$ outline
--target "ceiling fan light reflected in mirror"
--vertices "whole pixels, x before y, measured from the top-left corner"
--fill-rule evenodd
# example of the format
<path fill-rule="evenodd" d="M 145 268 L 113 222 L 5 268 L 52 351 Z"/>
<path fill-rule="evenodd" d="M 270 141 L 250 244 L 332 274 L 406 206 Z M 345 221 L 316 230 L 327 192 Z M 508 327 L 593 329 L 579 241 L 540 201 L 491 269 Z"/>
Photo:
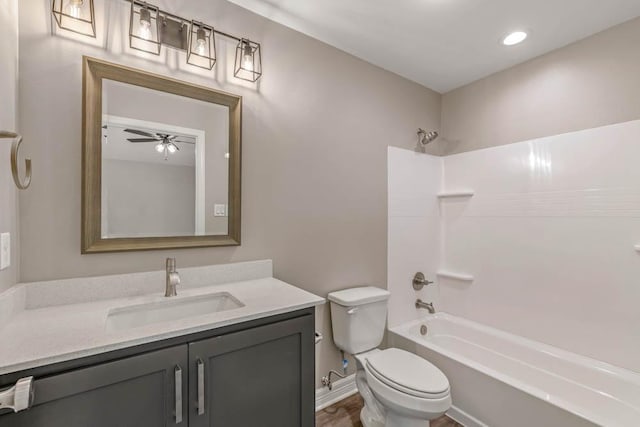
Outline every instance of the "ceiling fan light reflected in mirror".
<path fill-rule="evenodd" d="M 169 154 L 173 154 L 180 150 L 180 149 L 177 143 L 195 145 L 195 140 L 193 137 L 181 135 L 172 135 L 170 134 L 157 132 L 153 133 L 136 129 L 127 128 L 123 130 L 125 132 L 141 136 L 144 138 L 126 138 L 132 144 L 153 142 L 156 143 L 154 147 L 158 153 L 164 154 L 165 160 L 168 160 Z"/>

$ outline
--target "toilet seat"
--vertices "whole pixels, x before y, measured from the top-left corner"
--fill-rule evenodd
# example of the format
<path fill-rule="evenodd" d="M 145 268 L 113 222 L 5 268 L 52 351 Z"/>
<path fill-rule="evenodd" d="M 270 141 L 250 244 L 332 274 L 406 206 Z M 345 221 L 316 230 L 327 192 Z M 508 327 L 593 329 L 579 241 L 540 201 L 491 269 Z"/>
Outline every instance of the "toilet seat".
<path fill-rule="evenodd" d="M 449 395 L 450 391 L 448 379 L 438 368 L 426 360 L 414 354 L 396 348 L 384 349 L 366 357 L 365 368 L 368 372 L 383 384 L 399 392 L 423 399 L 440 399 Z"/>

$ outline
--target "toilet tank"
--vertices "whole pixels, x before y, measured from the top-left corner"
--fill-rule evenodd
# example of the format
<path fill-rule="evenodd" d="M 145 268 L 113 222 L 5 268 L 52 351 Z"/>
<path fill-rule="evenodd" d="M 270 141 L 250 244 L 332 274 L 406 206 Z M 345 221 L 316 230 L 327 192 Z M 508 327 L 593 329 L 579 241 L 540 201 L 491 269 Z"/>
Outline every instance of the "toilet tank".
<path fill-rule="evenodd" d="M 382 341 L 386 325 L 387 303 L 390 293 L 384 289 L 368 286 L 347 289 L 329 293 L 328 298 L 330 302 L 332 327 L 334 341 L 338 348 L 350 354 L 356 354 L 373 349 L 379 346 Z"/>

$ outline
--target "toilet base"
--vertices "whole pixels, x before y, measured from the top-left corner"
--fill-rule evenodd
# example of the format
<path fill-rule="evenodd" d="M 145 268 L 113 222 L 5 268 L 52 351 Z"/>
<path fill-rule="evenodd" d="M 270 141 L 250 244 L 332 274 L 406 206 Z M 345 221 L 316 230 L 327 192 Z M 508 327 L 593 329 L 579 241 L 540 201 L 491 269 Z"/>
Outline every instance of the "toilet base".
<path fill-rule="evenodd" d="M 360 415 L 360 419 L 363 426 L 364 427 L 385 427 L 384 423 L 380 420 L 375 418 L 371 415 L 367 409 L 366 404 L 365 407 L 361 410 Z"/>
<path fill-rule="evenodd" d="M 391 412 L 387 412 L 386 417 L 386 422 L 385 427 L 429 427 L 430 423 L 428 420 L 420 419 L 410 418 Z"/>
<path fill-rule="evenodd" d="M 360 417 L 363 427 L 429 427 L 430 423 L 428 420 L 410 418 L 391 412 L 387 412 L 384 421 L 377 419 L 370 414 L 366 406 L 361 410 Z"/>

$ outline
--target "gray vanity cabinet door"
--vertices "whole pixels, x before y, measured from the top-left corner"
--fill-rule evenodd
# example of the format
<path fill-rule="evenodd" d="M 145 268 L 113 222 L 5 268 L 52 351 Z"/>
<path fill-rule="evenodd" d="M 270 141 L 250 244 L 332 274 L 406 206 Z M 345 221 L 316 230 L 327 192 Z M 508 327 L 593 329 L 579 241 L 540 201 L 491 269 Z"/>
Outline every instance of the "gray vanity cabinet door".
<path fill-rule="evenodd" d="M 0 415 L 0 427 L 139 427 L 184 426 L 188 425 L 187 412 L 187 361 L 188 349 L 187 344 L 47 377 L 34 379 L 35 395 L 34 405 L 26 411 Z M 179 393 L 182 397 L 182 423 L 177 424 L 175 415 L 176 399 L 176 382 L 177 374 L 181 374 L 179 381 L 183 382 Z"/>
<path fill-rule="evenodd" d="M 311 427 L 315 425 L 314 416 L 314 318 L 309 315 L 189 344 L 190 427 Z"/>

